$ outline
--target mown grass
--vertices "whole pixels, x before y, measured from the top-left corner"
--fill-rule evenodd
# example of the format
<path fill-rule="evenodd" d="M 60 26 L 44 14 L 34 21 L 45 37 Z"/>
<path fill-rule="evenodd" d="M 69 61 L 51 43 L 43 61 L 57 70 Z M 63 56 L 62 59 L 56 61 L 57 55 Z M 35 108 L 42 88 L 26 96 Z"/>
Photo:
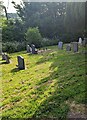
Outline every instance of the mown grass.
<path fill-rule="evenodd" d="M 2 111 L 1 115 L 3 120 L 16 118 L 14 119 L 20 119 L 25 118 L 23 119 L 29 118 L 36 119 L 59 118 L 59 120 L 65 120 L 67 117 L 68 112 L 72 109 L 70 105 L 74 102 L 76 106 L 77 105 L 79 104 L 83 105 L 87 103 L 87 100 L 85 96 L 86 91 L 85 87 L 86 82 L 85 79 L 86 75 L 85 66 L 87 62 L 85 58 L 85 54 L 81 52 L 85 50 L 84 48 L 80 48 L 78 53 L 68 52 L 66 52 L 65 47 L 65 45 L 63 50 L 58 50 L 57 46 L 53 46 L 51 47 L 47 47 L 51 49 L 37 55 L 31 55 L 26 53 L 26 51 L 19 52 L 11 54 L 10 53 L 11 60 L 10 58 L 11 62 L 10 64 L 4 64 L 4 61 L 1 61 L 2 71 L 2 88 L 1 86 L 2 91 L 2 95 L 0 107 Z M 19 70 L 16 68 L 17 62 L 17 55 L 20 55 L 24 57 L 25 61 L 26 69 L 24 70 Z M 82 109 L 81 107 L 79 111 L 83 112 L 80 110 Z"/>

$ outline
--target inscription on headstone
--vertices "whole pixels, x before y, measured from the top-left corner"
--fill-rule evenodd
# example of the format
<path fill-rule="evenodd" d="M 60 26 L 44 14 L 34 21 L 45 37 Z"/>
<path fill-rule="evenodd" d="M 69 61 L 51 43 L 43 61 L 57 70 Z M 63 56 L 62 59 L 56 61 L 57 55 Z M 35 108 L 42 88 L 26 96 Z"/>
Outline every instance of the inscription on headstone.
<path fill-rule="evenodd" d="M 24 58 L 21 56 L 17 56 L 18 64 L 19 65 L 17 65 L 20 70 L 26 69 L 25 68 Z"/>

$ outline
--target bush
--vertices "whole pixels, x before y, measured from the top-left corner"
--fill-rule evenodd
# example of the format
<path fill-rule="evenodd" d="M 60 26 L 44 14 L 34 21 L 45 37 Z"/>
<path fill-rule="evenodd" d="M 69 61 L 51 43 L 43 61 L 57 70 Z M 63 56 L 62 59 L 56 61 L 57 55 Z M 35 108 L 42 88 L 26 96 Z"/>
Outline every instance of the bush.
<path fill-rule="evenodd" d="M 42 43 L 43 48 L 44 46 L 48 46 L 57 45 L 58 43 L 58 39 L 53 39 L 43 38 Z"/>
<path fill-rule="evenodd" d="M 11 53 L 16 52 L 18 52 L 26 49 L 26 43 L 24 42 L 20 42 L 22 43 L 18 42 L 14 41 L 15 42 L 8 42 L 2 43 L 2 51 L 5 52 Z"/>
<path fill-rule="evenodd" d="M 41 47 L 42 38 L 38 28 L 37 27 L 35 28 L 29 28 L 26 33 L 26 37 L 27 43 L 31 45 L 31 44 L 35 44 L 36 47 Z"/>

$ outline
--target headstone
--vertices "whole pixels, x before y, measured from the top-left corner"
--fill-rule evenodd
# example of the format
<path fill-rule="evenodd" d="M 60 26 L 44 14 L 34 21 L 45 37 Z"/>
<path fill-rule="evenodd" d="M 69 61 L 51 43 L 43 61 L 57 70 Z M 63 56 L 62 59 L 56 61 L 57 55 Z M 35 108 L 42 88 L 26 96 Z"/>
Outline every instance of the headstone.
<path fill-rule="evenodd" d="M 79 42 L 77 43 L 82 44 L 82 38 L 79 38 Z"/>
<path fill-rule="evenodd" d="M 73 52 L 78 52 L 78 42 L 74 42 L 72 43 L 73 47 Z"/>
<path fill-rule="evenodd" d="M 27 53 L 30 53 L 31 51 L 29 44 L 28 46 L 27 44 Z"/>
<path fill-rule="evenodd" d="M 84 38 L 83 42 L 82 43 L 83 46 L 85 47 L 87 43 L 87 38 Z"/>
<path fill-rule="evenodd" d="M 63 49 L 63 42 L 59 42 L 58 45 L 58 47 L 59 49 Z"/>
<path fill-rule="evenodd" d="M 25 67 L 24 58 L 21 56 L 17 56 L 18 64 L 19 65 L 17 65 L 20 70 L 25 69 Z"/>
<path fill-rule="evenodd" d="M 31 45 L 32 50 L 32 54 L 37 54 L 37 49 L 36 49 L 34 44 Z"/>
<path fill-rule="evenodd" d="M 7 64 L 9 64 L 10 63 L 9 56 L 5 54 L 5 59 Z"/>
<path fill-rule="evenodd" d="M 32 48 L 30 46 L 30 50 L 32 54 Z"/>
<path fill-rule="evenodd" d="M 5 53 L 2 53 L 2 60 L 5 60 Z"/>
<path fill-rule="evenodd" d="M 70 44 L 67 44 L 66 49 L 66 51 L 71 51 L 71 47 Z"/>

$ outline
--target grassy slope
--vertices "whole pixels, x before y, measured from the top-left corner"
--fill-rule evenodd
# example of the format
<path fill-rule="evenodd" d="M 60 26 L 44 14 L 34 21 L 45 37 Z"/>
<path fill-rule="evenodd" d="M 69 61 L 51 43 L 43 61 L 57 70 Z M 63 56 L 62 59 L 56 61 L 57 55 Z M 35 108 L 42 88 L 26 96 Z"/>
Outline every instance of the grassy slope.
<path fill-rule="evenodd" d="M 2 102 L 1 106 L 3 119 L 7 120 L 6 119 L 6 117 L 10 118 L 38 118 L 45 117 L 49 118 L 56 117 L 64 120 L 68 112 L 71 108 L 71 105 L 74 101 L 74 108 L 79 103 L 82 107 L 85 102 L 86 104 L 85 93 L 85 64 L 85 55 L 81 53 L 66 52 L 66 50 L 58 50 L 57 46 L 50 47 L 51 50 L 37 55 L 32 55 L 26 54 L 26 51 L 10 54 L 11 60 L 11 64 L 2 64 L 2 73 L 3 71 L 2 78 L 2 90 L 3 88 L 2 97 Z M 16 68 L 17 62 L 17 55 L 21 55 L 24 57 L 26 66 L 26 70 L 22 70 L 20 71 Z M 83 109 L 79 107 L 79 111 L 81 111 Z M 79 51 L 82 51 L 81 47 Z M 78 111 L 78 108 L 74 110 Z"/>

